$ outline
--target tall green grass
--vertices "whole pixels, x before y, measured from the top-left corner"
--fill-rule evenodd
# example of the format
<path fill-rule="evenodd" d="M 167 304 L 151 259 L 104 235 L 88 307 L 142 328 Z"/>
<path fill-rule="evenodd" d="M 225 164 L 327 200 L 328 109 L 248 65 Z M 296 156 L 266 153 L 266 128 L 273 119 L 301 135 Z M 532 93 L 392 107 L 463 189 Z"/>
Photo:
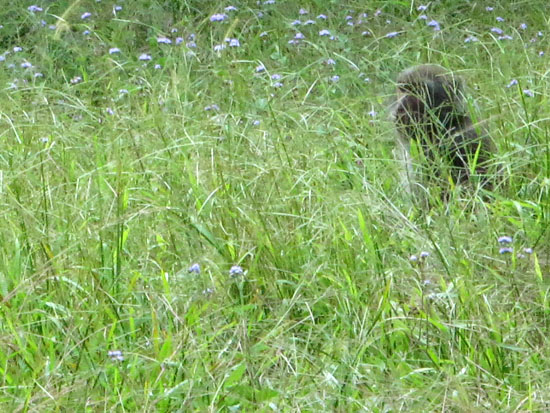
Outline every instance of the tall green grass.
<path fill-rule="evenodd" d="M 548 4 L 540 0 L 493 3 L 438 1 L 419 12 L 420 3 L 405 1 L 224 2 L 140 0 L 131 2 L 61 1 L 37 3 L 44 11 L 28 12 L 28 2 L 14 0 L 0 10 L 0 51 L 5 59 L 0 62 L 0 204 L 0 405 L 3 411 L 192 411 L 545 412 L 550 406 L 550 349 L 548 338 L 550 307 L 549 259 L 550 187 L 548 76 Z M 499 176 L 493 192 L 458 187 L 447 202 L 440 201 L 437 187 L 427 188 L 426 203 L 406 190 L 402 164 L 395 155 L 396 132 L 389 118 L 396 73 L 411 64 L 438 63 L 457 71 L 469 84 L 471 116 L 485 124 L 497 147 L 492 166 Z M 509 246 L 497 243 L 502 234 L 514 238 Z M 497 39 L 496 26 L 513 39 Z M 216 12 L 227 15 L 224 21 L 209 20 Z M 232 266 L 241 266 L 243 273 L 230 275 Z M 299 31 L 305 38 L 289 45 Z M 171 38 L 172 44 L 158 43 L 161 37 Z M 426 23 L 437 20 L 439 32 Z M 237 48 L 224 39 L 239 39 Z M 197 262 L 201 271 L 188 271 Z"/>

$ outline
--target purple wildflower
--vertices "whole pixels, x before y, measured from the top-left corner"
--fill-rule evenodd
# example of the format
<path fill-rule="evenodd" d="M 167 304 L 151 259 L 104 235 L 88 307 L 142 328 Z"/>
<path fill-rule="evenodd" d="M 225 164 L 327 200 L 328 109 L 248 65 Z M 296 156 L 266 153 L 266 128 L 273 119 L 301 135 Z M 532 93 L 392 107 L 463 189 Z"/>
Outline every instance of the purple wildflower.
<path fill-rule="evenodd" d="M 440 29 L 440 24 L 436 20 L 432 20 L 427 23 L 428 28 L 429 27 L 433 27 L 434 31 L 439 31 Z"/>
<path fill-rule="evenodd" d="M 188 272 L 198 274 L 200 274 L 201 269 L 199 264 L 198 263 L 194 263 L 188 268 Z"/>
<path fill-rule="evenodd" d="M 241 266 L 237 265 L 233 265 L 230 269 L 229 274 L 232 277 L 239 276 L 237 275 L 242 275 L 244 272 Z"/>
<path fill-rule="evenodd" d="M 218 14 L 214 14 L 210 17 L 210 21 L 213 22 L 220 22 L 226 20 L 228 16 L 226 14 L 216 13 Z"/>
<path fill-rule="evenodd" d="M 508 236 L 501 236 L 496 240 L 501 244 L 509 244 L 513 242 L 513 241 L 512 237 Z"/>

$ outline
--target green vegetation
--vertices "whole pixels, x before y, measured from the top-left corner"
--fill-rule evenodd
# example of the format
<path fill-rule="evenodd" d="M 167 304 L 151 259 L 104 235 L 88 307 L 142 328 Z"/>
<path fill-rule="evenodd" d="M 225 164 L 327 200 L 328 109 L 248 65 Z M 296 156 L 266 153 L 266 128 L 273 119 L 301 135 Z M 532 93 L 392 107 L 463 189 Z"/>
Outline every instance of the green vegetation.
<path fill-rule="evenodd" d="M 2 213 L 0 223 L 0 404 L 2 411 L 128 411 L 509 412 L 547 411 L 550 407 L 550 233 L 549 29 L 547 0 L 495 2 L 490 12 L 484 2 L 440 0 L 419 11 L 417 1 L 251 1 L 147 0 L 125 1 L 41 1 L 34 10 L 27 1 L 12 0 L 0 9 L 0 89 L 0 199 Z M 395 157 L 396 131 L 388 117 L 396 74 L 409 65 L 428 62 L 441 64 L 462 74 L 470 88 L 469 104 L 475 120 L 483 120 L 497 147 L 493 162 L 500 175 L 493 193 L 458 187 L 444 203 L 431 187 L 423 203 L 405 189 L 402 163 Z"/>

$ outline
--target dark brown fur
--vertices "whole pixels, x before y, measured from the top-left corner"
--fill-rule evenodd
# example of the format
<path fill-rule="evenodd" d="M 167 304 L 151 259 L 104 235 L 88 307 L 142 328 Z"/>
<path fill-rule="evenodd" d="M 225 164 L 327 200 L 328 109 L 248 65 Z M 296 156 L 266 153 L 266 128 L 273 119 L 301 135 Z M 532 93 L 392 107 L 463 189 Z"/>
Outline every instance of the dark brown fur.
<path fill-rule="evenodd" d="M 411 68 L 401 73 L 397 79 L 398 100 L 394 112 L 394 119 L 401 137 L 406 141 L 414 140 L 422 150 L 428 163 L 429 175 L 444 179 L 443 168 L 447 168 L 454 183 L 469 181 L 472 162 L 476 157 L 475 173 L 483 176 L 481 182 L 486 185 L 487 162 L 492 151 L 492 143 L 487 136 L 479 137 L 465 108 L 462 81 L 443 67 L 436 65 L 419 65 Z"/>

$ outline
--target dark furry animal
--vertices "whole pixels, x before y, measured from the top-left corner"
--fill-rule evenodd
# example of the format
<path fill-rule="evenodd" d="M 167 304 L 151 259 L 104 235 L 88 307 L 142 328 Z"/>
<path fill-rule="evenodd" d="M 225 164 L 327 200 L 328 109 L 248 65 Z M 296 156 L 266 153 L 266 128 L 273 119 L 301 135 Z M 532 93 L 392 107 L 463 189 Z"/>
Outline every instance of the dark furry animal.
<path fill-rule="evenodd" d="M 437 65 L 419 65 L 403 71 L 397 78 L 397 101 L 394 108 L 393 116 L 401 138 L 407 143 L 414 139 L 427 159 L 428 177 L 445 178 L 451 177 L 456 184 L 470 180 L 470 175 L 474 165 L 476 175 L 481 175 L 481 183 L 487 187 L 487 162 L 494 148 L 488 136 L 479 136 L 474 127 L 465 106 L 463 81 L 446 69 Z"/>

